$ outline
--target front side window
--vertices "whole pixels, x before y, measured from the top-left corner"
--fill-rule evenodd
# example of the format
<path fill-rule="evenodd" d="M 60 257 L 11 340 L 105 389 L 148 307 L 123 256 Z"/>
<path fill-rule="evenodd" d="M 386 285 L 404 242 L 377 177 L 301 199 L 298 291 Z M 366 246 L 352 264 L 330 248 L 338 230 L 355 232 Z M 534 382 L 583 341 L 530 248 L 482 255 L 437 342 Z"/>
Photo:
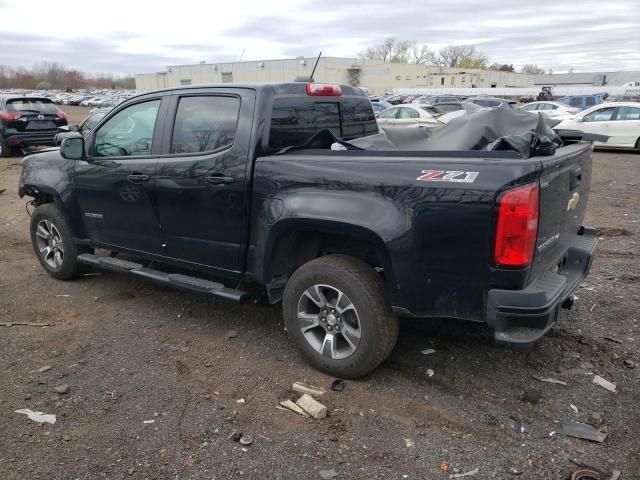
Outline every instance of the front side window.
<path fill-rule="evenodd" d="M 616 108 L 617 107 L 610 107 L 608 108 L 600 109 L 590 113 L 586 115 L 583 119 L 584 122 L 593 122 L 610 121 Z"/>
<path fill-rule="evenodd" d="M 378 117 L 378 118 L 391 119 L 395 119 L 399 109 L 395 108 L 390 108 L 382 112 Z"/>
<path fill-rule="evenodd" d="M 179 102 L 174 125 L 170 152 L 174 154 L 187 153 L 197 153 L 217 150 L 232 145 L 235 137 L 240 106 L 240 101 L 237 97 L 215 96 L 182 97 Z"/>
<path fill-rule="evenodd" d="M 90 132 L 105 116 L 105 113 L 96 113 L 91 115 L 83 122 L 81 126 L 80 131 L 86 133 Z"/>
<path fill-rule="evenodd" d="M 100 127 L 96 133 L 93 151 L 96 157 L 142 156 L 151 154 L 152 141 L 154 133 L 156 120 L 161 100 L 153 100 L 147 102 L 136 104 L 121 110 Z"/>

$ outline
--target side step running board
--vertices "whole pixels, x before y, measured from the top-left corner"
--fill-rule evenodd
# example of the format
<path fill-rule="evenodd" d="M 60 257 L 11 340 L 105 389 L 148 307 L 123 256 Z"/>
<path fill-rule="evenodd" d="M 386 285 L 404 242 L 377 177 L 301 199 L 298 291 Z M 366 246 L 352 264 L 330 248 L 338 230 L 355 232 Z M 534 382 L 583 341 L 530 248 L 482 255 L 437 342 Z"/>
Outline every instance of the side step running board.
<path fill-rule="evenodd" d="M 117 258 L 107 257 L 102 257 L 91 254 L 79 254 L 78 261 L 84 264 L 121 273 L 129 273 L 149 279 L 161 284 L 170 286 L 181 289 L 212 295 L 221 298 L 232 300 L 238 302 L 242 302 L 248 298 L 248 293 L 243 291 L 229 288 L 220 283 L 197 277 L 183 274 L 168 273 L 144 267 L 142 264 Z"/>
<path fill-rule="evenodd" d="M 555 324 L 554 321 L 542 329 L 520 326 L 512 326 L 502 330 L 496 330 L 494 336 L 495 341 L 502 344 L 517 346 L 527 346 L 536 342 L 548 332 Z"/>

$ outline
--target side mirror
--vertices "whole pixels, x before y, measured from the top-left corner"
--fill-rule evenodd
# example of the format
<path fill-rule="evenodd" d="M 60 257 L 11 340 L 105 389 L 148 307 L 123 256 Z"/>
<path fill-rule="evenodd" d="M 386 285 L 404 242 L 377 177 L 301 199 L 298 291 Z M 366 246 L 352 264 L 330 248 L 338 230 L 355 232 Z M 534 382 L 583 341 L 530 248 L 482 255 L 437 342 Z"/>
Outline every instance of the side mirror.
<path fill-rule="evenodd" d="M 70 132 L 80 132 L 80 126 L 75 124 L 73 124 L 68 126 Z"/>
<path fill-rule="evenodd" d="M 63 158 L 70 160 L 85 160 L 85 147 L 84 138 L 79 134 L 70 136 L 63 139 L 60 148 L 60 153 Z"/>

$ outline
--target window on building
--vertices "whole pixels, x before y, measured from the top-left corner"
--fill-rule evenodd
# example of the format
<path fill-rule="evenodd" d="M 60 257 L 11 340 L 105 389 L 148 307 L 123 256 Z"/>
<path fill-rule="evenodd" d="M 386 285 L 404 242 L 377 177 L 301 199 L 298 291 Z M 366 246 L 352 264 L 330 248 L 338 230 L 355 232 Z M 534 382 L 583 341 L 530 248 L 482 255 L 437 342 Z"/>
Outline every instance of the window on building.
<path fill-rule="evenodd" d="M 184 97 L 180 99 L 175 119 L 171 147 L 171 153 L 193 153 L 210 151 L 220 149 L 232 145 L 235 137 L 237 121 L 240 105 L 240 101 L 237 97 L 199 96 L 197 97 Z"/>
<path fill-rule="evenodd" d="M 404 78 L 406 78 L 406 80 L 411 80 L 411 76 L 408 75 Z"/>
<path fill-rule="evenodd" d="M 445 78 L 443 77 L 441 77 L 441 86 L 444 86 L 445 82 Z"/>
<path fill-rule="evenodd" d="M 184 86 L 193 84 L 191 79 L 181 79 L 180 81 L 180 85 Z"/>
<path fill-rule="evenodd" d="M 455 78 L 456 77 L 452 76 L 450 78 L 450 83 L 451 85 L 455 85 Z"/>
<path fill-rule="evenodd" d="M 466 78 L 467 77 L 463 76 L 461 78 L 461 83 L 466 83 Z"/>
<path fill-rule="evenodd" d="M 397 80 L 401 80 L 401 76 L 399 75 L 394 78 Z"/>

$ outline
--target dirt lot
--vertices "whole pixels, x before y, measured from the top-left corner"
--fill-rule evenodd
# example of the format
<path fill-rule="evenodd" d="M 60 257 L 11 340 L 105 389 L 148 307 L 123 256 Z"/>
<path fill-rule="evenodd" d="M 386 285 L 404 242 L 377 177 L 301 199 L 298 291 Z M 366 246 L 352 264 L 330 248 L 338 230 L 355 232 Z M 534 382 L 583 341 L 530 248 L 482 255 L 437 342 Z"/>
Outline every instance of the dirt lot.
<path fill-rule="evenodd" d="M 598 151 L 594 156 L 594 176 L 587 223 L 601 229 L 601 240 L 592 273 L 578 291 L 579 300 L 572 312 L 562 311 L 560 326 L 529 351 L 495 346 L 487 329 L 445 320 L 434 323 L 403 321 L 398 346 L 388 361 L 372 375 L 359 381 L 348 381 L 343 392 L 330 391 L 322 398 L 331 415 L 323 420 L 311 420 L 276 408 L 280 399 L 291 397 L 290 385 L 297 380 L 329 389 L 333 379 L 306 367 L 284 333 L 280 309 L 259 304 L 240 305 L 171 290 L 123 275 L 104 273 L 68 283 L 51 280 L 40 267 L 30 247 L 25 201 L 16 197 L 20 158 L 0 161 L 0 185 L 9 188 L 0 198 L 0 322 L 52 322 L 51 327 L 0 326 L 0 479 L 120 479 L 322 478 L 319 471 L 335 469 L 340 479 L 435 479 L 479 469 L 472 479 L 564 479 L 576 460 L 623 471 L 622 479 L 640 479 L 640 367 L 624 361 L 640 362 L 640 154 Z M 560 423 L 568 420 L 593 421 L 600 415 L 608 435 L 603 444 L 560 435 Z M 24 408 L 58 415 L 55 425 L 36 423 L 13 411 Z M 594 372 L 617 384 L 617 395 L 591 382 Z M 235 431 L 251 435 L 253 444 L 245 448 L 228 438 Z M 530 387 L 543 393 L 538 404 L 523 402 L 522 393 Z M 551 377 L 566 382 L 566 386 L 538 381 L 532 376 Z M 69 385 L 67 394 L 54 391 L 61 384 Z M 68 109 L 72 117 L 82 115 L 82 110 Z M 435 354 L 421 355 L 425 348 L 435 348 Z M 52 366 L 47 372 L 37 373 L 42 366 Z"/>

